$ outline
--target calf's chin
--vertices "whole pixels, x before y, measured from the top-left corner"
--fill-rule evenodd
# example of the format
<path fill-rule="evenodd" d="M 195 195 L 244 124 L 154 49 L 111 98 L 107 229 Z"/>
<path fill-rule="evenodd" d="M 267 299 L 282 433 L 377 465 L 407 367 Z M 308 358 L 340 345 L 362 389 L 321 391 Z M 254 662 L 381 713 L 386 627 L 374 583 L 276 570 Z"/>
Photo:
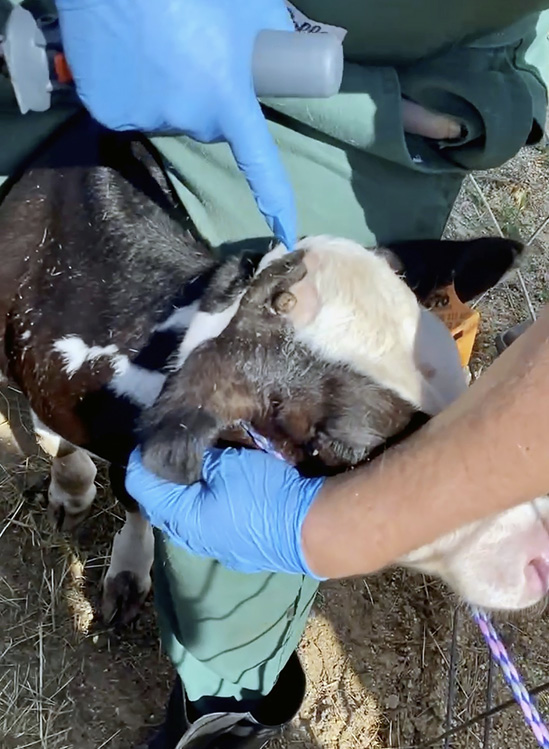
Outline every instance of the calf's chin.
<path fill-rule="evenodd" d="M 494 610 L 518 610 L 530 607 L 540 602 L 549 590 L 549 497 L 542 497 L 489 518 L 470 524 L 440 538 L 434 542 L 403 557 L 398 562 L 403 566 L 441 578 L 467 603 Z"/>

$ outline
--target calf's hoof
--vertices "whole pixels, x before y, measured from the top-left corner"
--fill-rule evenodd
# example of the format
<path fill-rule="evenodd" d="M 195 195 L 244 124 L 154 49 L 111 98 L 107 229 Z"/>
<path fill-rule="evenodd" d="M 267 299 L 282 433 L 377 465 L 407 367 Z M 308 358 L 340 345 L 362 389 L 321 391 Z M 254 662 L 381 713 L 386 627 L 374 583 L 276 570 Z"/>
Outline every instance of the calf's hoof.
<path fill-rule="evenodd" d="M 103 585 L 102 610 L 102 617 L 105 623 L 125 626 L 132 622 L 139 614 L 143 604 L 150 592 L 152 583 L 150 575 L 140 578 L 134 571 L 124 570 L 113 576 L 106 575 Z"/>
<path fill-rule="evenodd" d="M 49 521 L 54 528 L 59 531 L 73 533 L 80 527 L 89 514 L 91 507 L 91 502 L 82 505 L 74 504 L 69 507 L 65 504 L 51 501 L 51 497 L 48 497 L 47 514 Z"/>
<path fill-rule="evenodd" d="M 497 335 L 495 339 L 495 344 L 498 355 L 500 355 L 535 322 L 530 318 L 516 325 Z"/>

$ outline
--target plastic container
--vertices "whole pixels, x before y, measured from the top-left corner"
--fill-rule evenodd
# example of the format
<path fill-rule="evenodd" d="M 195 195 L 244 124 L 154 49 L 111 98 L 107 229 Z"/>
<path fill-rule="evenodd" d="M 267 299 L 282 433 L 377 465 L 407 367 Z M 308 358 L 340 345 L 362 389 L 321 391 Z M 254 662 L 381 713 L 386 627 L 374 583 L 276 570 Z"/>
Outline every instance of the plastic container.
<path fill-rule="evenodd" d="M 338 38 L 330 33 L 306 33 L 266 30 L 259 33 L 255 44 L 252 62 L 254 88 L 259 98 L 280 97 L 322 98 L 332 96 L 340 90 L 343 72 L 343 48 Z M 20 110 L 23 114 L 29 111 L 46 111 L 51 105 L 51 94 L 53 90 L 74 91 L 69 69 L 61 49 L 58 22 L 50 17 L 47 23 L 38 24 L 30 12 L 20 6 L 16 6 L 9 16 L 0 48 L 7 67 Z"/>

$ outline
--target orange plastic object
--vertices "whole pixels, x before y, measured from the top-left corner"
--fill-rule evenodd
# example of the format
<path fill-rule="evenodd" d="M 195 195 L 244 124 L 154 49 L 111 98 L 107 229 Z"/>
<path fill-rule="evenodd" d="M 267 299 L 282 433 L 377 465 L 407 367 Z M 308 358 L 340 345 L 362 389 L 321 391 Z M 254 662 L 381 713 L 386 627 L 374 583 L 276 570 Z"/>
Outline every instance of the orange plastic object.
<path fill-rule="evenodd" d="M 67 84 L 73 81 L 73 77 L 65 57 L 62 53 L 57 53 L 54 57 L 54 66 L 55 72 L 57 79 L 60 84 Z"/>
<path fill-rule="evenodd" d="M 452 334 L 457 346 L 463 367 L 467 366 L 470 360 L 480 321 L 480 314 L 459 299 L 452 284 L 436 294 L 437 298 L 435 304 L 431 309 L 433 313 L 437 315 L 448 328 Z"/>

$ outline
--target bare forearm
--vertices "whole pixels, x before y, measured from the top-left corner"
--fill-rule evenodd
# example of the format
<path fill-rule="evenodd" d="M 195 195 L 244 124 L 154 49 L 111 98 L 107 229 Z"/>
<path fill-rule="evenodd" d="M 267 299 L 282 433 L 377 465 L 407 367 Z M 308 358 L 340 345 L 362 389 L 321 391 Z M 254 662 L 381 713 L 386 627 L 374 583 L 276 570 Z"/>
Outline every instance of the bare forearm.
<path fill-rule="evenodd" d="M 303 527 L 303 543 L 306 557 L 312 569 L 321 576 L 340 577 L 371 572 L 461 526 L 546 493 L 549 488 L 549 315 L 547 309 L 538 322 L 525 334 L 455 403 L 404 444 L 395 448 L 368 466 L 327 481 L 319 497 L 310 510 Z"/>

